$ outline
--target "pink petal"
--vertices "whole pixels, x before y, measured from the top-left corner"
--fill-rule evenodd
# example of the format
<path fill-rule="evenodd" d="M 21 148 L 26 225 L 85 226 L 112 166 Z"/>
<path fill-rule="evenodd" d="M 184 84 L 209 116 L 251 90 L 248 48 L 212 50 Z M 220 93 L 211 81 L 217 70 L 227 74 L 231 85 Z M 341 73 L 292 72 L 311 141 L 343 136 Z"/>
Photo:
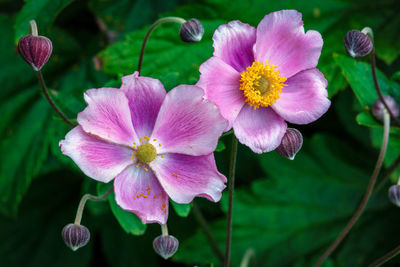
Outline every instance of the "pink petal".
<path fill-rule="evenodd" d="M 219 107 L 221 114 L 229 123 L 226 131 L 232 127 L 233 122 L 236 118 L 244 104 L 245 100 L 242 91 L 239 90 L 241 77 L 239 72 L 237 71 L 217 57 L 212 57 L 200 66 L 200 72 L 201 74 L 200 79 L 196 85 L 202 88 L 205 92 L 205 98 L 209 99 L 215 103 Z"/>
<path fill-rule="evenodd" d="M 219 26 L 219 28 L 215 32 L 213 37 L 214 55 L 215 56 L 220 58 L 235 69 L 240 72 L 244 71 L 247 67 L 251 65 L 254 60 L 253 49 L 256 39 L 256 32 L 255 28 L 247 24 L 245 24 L 239 21 L 232 21 L 227 24 Z"/>
<path fill-rule="evenodd" d="M 145 171 L 143 167 L 138 168 L 133 165 L 124 170 L 121 174 L 116 177 L 114 184 L 115 199 L 117 203 L 122 209 L 130 211 L 136 214 L 140 218 L 143 223 L 149 223 L 156 222 L 160 224 L 164 224 L 167 222 L 168 214 L 168 196 L 161 186 L 156 177 L 151 170 Z"/>
<path fill-rule="evenodd" d="M 112 142 L 129 146 L 132 146 L 133 142 L 138 142 L 137 137 L 132 125 L 130 112 L 127 99 L 122 91 L 114 88 L 101 88 L 99 89 L 92 89 L 85 92 L 84 97 L 88 105 L 85 110 L 79 113 L 77 120 L 85 132 L 95 135 Z"/>
<path fill-rule="evenodd" d="M 121 89 L 125 94 L 128 99 L 132 122 L 133 126 L 138 137 L 149 136 L 151 135 L 159 110 L 166 94 L 164 87 L 159 80 L 145 77 L 139 77 L 138 71 L 133 74 L 122 78 L 122 84 Z"/>
<path fill-rule="evenodd" d="M 280 10 L 282 11 L 273 12 L 265 16 L 259 24 L 257 28 L 257 38 L 255 48 L 255 58 L 261 62 L 270 61 L 271 64 L 276 66 L 280 71 L 280 75 L 289 78 L 300 71 L 316 67 L 320 56 L 323 43 L 322 37 L 319 32 L 313 31 L 304 32 L 302 17 L 301 13 L 294 10 Z"/>
<path fill-rule="evenodd" d="M 203 156 L 192 156 L 180 154 L 165 154 L 163 158 L 157 157 L 150 165 L 164 189 L 168 194 L 171 199 L 178 203 L 188 203 L 192 201 L 195 196 L 203 196 L 214 202 L 218 201 L 221 197 L 222 191 L 225 187 L 226 178 L 217 171 L 213 154 L 211 154 Z"/>
<path fill-rule="evenodd" d="M 65 140 L 60 141 L 59 145 L 61 146 L 62 153 L 70 157 L 86 175 L 96 180 L 106 183 L 113 179 L 129 165 L 135 163 L 130 157 L 133 154 L 131 149 L 105 141 L 84 132 L 81 126 L 77 126 L 66 135 Z"/>
<path fill-rule="evenodd" d="M 203 90 L 197 86 L 185 85 L 180 85 L 169 92 L 166 96 L 159 113 L 150 142 L 155 145 L 158 153 L 180 153 L 190 155 L 204 155 L 209 154 L 215 150 L 219 138 L 223 131 L 227 126 L 227 122 L 221 115 L 217 106 L 213 103 L 207 100 L 203 100 Z"/>
<path fill-rule="evenodd" d="M 327 82 L 322 73 L 315 68 L 309 70 L 303 71 L 288 79 L 285 83 L 289 86 L 283 88 L 281 96 L 272 107 L 279 115 L 289 122 L 297 124 L 306 124 L 314 121 L 321 117 L 328 109 L 330 105 L 330 102 L 326 88 L 327 86 Z"/>
<path fill-rule="evenodd" d="M 247 145 L 254 153 L 262 153 L 271 151 L 278 147 L 284 134 L 285 134 L 287 126 L 283 119 L 270 108 L 261 107 L 255 110 L 252 106 L 246 104 L 241 111 L 233 125 L 235 135 L 241 143 Z"/>

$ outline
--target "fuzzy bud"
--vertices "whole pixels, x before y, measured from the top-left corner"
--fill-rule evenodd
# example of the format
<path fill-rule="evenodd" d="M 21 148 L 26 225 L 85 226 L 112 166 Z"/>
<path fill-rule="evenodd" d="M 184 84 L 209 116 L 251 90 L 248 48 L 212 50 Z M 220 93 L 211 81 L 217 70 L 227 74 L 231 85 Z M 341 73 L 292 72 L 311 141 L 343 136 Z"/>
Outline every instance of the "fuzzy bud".
<path fill-rule="evenodd" d="M 66 245 L 72 249 L 74 251 L 84 246 L 89 242 L 90 238 L 90 233 L 87 227 L 83 226 L 84 225 L 72 224 L 68 224 L 63 228 L 62 233 L 62 237 Z"/>
<path fill-rule="evenodd" d="M 156 253 L 158 254 L 165 259 L 167 259 L 173 256 L 176 252 L 179 246 L 179 242 L 174 236 L 170 235 L 163 235 L 156 237 L 153 242 L 153 247 Z"/>
<path fill-rule="evenodd" d="M 195 42 L 199 42 L 202 38 L 204 33 L 204 29 L 202 24 L 199 20 L 195 19 L 191 19 L 182 24 L 180 31 L 180 36 L 182 41 L 191 43 Z"/>
<path fill-rule="evenodd" d="M 19 40 L 18 47 L 18 51 L 21 56 L 35 71 L 39 71 L 46 63 L 51 55 L 52 51 L 52 42 L 47 38 L 43 36 L 26 35 Z"/>
<path fill-rule="evenodd" d="M 354 58 L 359 57 L 363 57 L 367 55 L 371 52 L 373 48 L 373 44 L 371 40 L 367 35 L 360 31 L 356 30 L 350 30 L 346 35 L 344 39 L 344 44 L 347 52 L 350 56 Z"/>
<path fill-rule="evenodd" d="M 287 158 L 293 160 L 298 151 L 301 149 L 303 142 L 302 134 L 297 129 L 291 128 L 287 128 L 286 132 L 282 139 L 281 144 L 276 148 L 276 152 L 282 156 Z"/>
<path fill-rule="evenodd" d="M 388 196 L 391 202 L 397 206 L 400 207 L 400 185 L 393 185 L 389 188 L 388 195 Z"/>
<path fill-rule="evenodd" d="M 396 117 L 399 115 L 399 107 L 396 101 L 391 96 L 385 95 L 384 94 L 383 98 L 393 115 Z M 383 114 L 385 107 L 383 103 L 379 98 L 378 100 L 376 100 L 373 106 L 372 111 L 373 115 L 379 120 L 383 121 Z"/>

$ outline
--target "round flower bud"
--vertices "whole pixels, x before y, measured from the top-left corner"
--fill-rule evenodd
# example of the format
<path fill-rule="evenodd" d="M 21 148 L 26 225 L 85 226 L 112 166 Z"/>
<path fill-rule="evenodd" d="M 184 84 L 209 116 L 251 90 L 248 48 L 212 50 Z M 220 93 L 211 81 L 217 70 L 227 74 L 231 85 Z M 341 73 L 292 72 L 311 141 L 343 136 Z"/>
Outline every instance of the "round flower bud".
<path fill-rule="evenodd" d="M 83 226 L 84 225 L 72 224 L 68 224 L 63 228 L 62 233 L 62 237 L 66 245 L 72 249 L 74 251 L 84 246 L 89 242 L 90 238 L 90 233 L 87 227 Z"/>
<path fill-rule="evenodd" d="M 287 128 L 286 132 L 282 139 L 281 144 L 276 148 L 276 152 L 282 156 L 287 158 L 293 160 L 298 151 L 301 149 L 303 142 L 302 134 L 297 129 L 291 128 Z"/>
<path fill-rule="evenodd" d="M 362 57 L 369 54 L 372 50 L 373 49 L 373 45 L 371 39 L 365 34 L 360 31 L 356 30 L 350 30 L 346 35 L 344 39 L 344 43 L 347 53 L 354 58 L 358 57 Z"/>
<path fill-rule="evenodd" d="M 393 115 L 396 117 L 399 115 L 399 107 L 396 101 L 391 96 L 385 95 L 384 94 L 383 98 Z M 373 106 L 372 111 L 373 114 L 377 119 L 382 121 L 383 119 L 383 114 L 385 107 L 383 103 L 379 98 L 378 100 L 376 100 Z"/>
<path fill-rule="evenodd" d="M 52 51 L 52 43 L 47 37 L 41 36 L 28 35 L 23 37 L 19 40 L 18 47 L 18 51 L 21 56 L 35 71 L 39 71 L 44 65 L 48 60 L 51 55 Z"/>
<path fill-rule="evenodd" d="M 180 31 L 180 36 L 182 41 L 191 43 L 195 42 L 199 42 L 202 38 L 204 33 L 204 29 L 202 24 L 199 20 L 195 19 L 191 19 L 182 24 Z"/>
<path fill-rule="evenodd" d="M 389 188 L 388 195 L 388 196 L 391 202 L 397 206 L 400 207 L 400 185 L 393 185 Z"/>
<path fill-rule="evenodd" d="M 179 241 L 173 236 L 169 235 L 162 235 L 157 237 L 156 237 L 153 242 L 153 247 L 156 253 L 158 254 L 165 259 L 167 259 L 171 257 L 175 254 L 177 250 L 179 245 Z"/>

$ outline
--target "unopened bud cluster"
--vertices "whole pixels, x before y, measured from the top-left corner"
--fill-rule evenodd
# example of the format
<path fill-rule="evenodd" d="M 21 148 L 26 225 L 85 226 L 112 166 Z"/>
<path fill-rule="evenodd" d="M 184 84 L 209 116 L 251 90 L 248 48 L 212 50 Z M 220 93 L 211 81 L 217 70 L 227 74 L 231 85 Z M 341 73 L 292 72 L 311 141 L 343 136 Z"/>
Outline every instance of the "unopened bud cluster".
<path fill-rule="evenodd" d="M 282 139 L 281 144 L 276 148 L 276 152 L 282 156 L 287 158 L 293 160 L 298 151 L 301 149 L 303 142 L 302 134 L 297 129 L 291 128 L 287 128 L 287 130 L 285 134 Z"/>
<path fill-rule="evenodd" d="M 179 246 L 179 242 L 174 236 L 170 235 L 161 235 L 154 239 L 153 243 L 153 247 L 155 251 L 155 252 L 165 259 L 167 259 L 173 256 L 176 252 Z"/>
<path fill-rule="evenodd" d="M 182 41 L 191 43 L 195 42 L 199 42 L 202 38 L 204 33 L 204 28 L 200 21 L 196 19 L 191 19 L 182 24 L 182 25 L 179 33 Z"/>
<path fill-rule="evenodd" d="M 397 206 L 400 207 L 400 185 L 392 185 L 389 189 L 388 194 L 390 201 Z"/>
<path fill-rule="evenodd" d="M 50 57 L 52 52 L 52 43 L 47 37 L 41 36 L 28 35 L 23 37 L 19 40 L 18 47 L 18 51 L 21 56 L 35 71 L 39 71 L 43 67 Z"/>
<path fill-rule="evenodd" d="M 383 121 L 385 106 L 383 102 L 379 99 L 377 100 L 376 100 L 373 106 L 372 111 L 373 115 L 379 120 Z M 396 101 L 390 96 L 386 95 L 382 97 L 393 115 L 396 117 L 399 115 L 399 107 Z"/>
<path fill-rule="evenodd" d="M 356 30 L 350 30 L 346 35 L 344 39 L 344 43 L 347 53 L 351 56 L 355 58 L 359 57 L 363 57 L 367 55 L 371 52 L 373 48 L 373 44 L 371 40 L 367 35 L 360 31 Z"/>
<path fill-rule="evenodd" d="M 63 228 L 62 233 L 62 237 L 66 245 L 72 249 L 74 251 L 84 246 L 89 242 L 90 238 L 90 233 L 87 227 L 77 224 L 68 224 Z"/>

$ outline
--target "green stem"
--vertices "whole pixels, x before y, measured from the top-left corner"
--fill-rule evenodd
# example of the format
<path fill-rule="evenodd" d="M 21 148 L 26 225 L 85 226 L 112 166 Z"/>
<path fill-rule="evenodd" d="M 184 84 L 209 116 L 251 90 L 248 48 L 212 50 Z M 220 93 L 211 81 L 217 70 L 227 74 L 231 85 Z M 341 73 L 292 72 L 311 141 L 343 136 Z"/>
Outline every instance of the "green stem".
<path fill-rule="evenodd" d="M 232 226 L 233 201 L 234 188 L 235 176 L 235 169 L 237 158 L 237 153 L 238 141 L 234 134 L 233 136 L 232 134 L 232 142 L 230 158 L 230 165 L 228 185 L 229 197 L 228 209 L 227 224 L 226 246 L 225 253 L 225 258 L 224 265 L 225 267 L 229 267 L 230 265 L 230 250 L 231 246 Z"/>
<path fill-rule="evenodd" d="M 384 109 L 384 131 L 381 149 L 376 163 L 375 168 L 372 174 L 366 191 L 362 200 L 357 209 L 348 223 L 336 239 L 331 245 L 324 253 L 314 266 L 317 267 L 321 265 L 329 256 L 336 248 L 350 231 L 361 215 L 364 209 L 367 204 L 375 185 L 376 180 L 381 168 L 385 155 L 389 138 L 390 122 L 390 116 L 386 109 Z"/>
<path fill-rule="evenodd" d="M 400 246 L 397 247 L 388 253 L 386 254 L 381 258 L 375 261 L 371 264 L 370 263 L 369 267 L 373 267 L 380 266 L 385 263 L 387 262 L 396 256 L 400 254 Z"/>
<path fill-rule="evenodd" d="M 166 17 L 162 18 L 153 23 L 147 32 L 145 36 L 143 41 L 139 58 L 137 70 L 139 73 L 140 74 L 145 50 L 148 40 L 153 31 L 160 25 L 164 23 L 171 22 L 182 24 L 186 22 L 187 21 L 182 18 L 178 17 Z"/>
<path fill-rule="evenodd" d="M 248 267 L 250 262 L 250 260 L 255 254 L 255 253 L 254 249 L 251 248 L 247 250 L 241 262 L 240 267 Z"/>

